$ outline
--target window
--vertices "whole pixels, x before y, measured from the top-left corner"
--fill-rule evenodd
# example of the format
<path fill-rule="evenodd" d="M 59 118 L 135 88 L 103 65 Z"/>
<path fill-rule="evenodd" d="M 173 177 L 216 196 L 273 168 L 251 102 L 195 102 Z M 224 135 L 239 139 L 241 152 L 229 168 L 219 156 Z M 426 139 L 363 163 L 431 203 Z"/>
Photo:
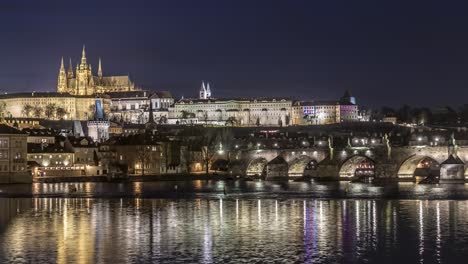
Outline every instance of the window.
<path fill-rule="evenodd" d="M 0 138 L 0 148 L 8 148 L 9 146 L 9 140 L 6 138 Z"/>
<path fill-rule="evenodd" d="M 0 160 L 3 160 L 8 159 L 8 150 L 0 150 Z"/>

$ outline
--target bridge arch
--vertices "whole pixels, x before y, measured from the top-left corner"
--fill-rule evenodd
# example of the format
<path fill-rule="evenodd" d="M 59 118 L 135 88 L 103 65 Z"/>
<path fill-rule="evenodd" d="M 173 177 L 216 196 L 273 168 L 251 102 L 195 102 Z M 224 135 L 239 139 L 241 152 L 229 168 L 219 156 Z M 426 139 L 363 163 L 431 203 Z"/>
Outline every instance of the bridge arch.
<path fill-rule="evenodd" d="M 370 176 L 374 176 L 375 161 L 370 158 L 366 156 L 359 155 L 355 155 L 345 160 L 342 164 L 339 171 L 339 176 L 342 177 L 353 177 L 357 175 L 358 174 L 365 174 Z"/>
<path fill-rule="evenodd" d="M 266 179 L 279 178 L 287 178 L 288 174 L 289 166 L 285 159 L 281 156 L 278 156 L 266 164 L 265 173 Z"/>
<path fill-rule="evenodd" d="M 237 159 L 235 160 L 231 160 L 229 163 L 228 168 L 228 172 L 232 175 L 237 176 L 241 176 L 245 175 L 246 171 L 246 164 L 243 160 Z"/>
<path fill-rule="evenodd" d="M 225 159 L 215 159 L 211 164 L 211 170 L 214 171 L 227 171 L 229 167 L 229 161 Z"/>
<path fill-rule="evenodd" d="M 310 170 L 312 167 L 316 167 L 317 161 L 312 158 L 312 157 L 306 155 L 302 155 L 298 157 L 289 162 L 288 176 L 293 177 L 297 176 L 295 177 L 303 176 L 306 169 L 308 166 Z"/>
<path fill-rule="evenodd" d="M 404 161 L 402 163 L 399 167 L 397 175 L 400 178 L 412 178 L 416 176 L 426 177 L 431 173 L 439 173 L 440 167 L 439 162 L 433 158 L 429 156 L 423 155 L 412 155 Z"/>
<path fill-rule="evenodd" d="M 261 157 L 251 160 L 247 166 L 246 173 L 246 175 L 251 176 L 257 175 L 260 176 L 262 175 L 266 165 L 267 165 L 268 161 L 264 158 L 262 157 Z"/>

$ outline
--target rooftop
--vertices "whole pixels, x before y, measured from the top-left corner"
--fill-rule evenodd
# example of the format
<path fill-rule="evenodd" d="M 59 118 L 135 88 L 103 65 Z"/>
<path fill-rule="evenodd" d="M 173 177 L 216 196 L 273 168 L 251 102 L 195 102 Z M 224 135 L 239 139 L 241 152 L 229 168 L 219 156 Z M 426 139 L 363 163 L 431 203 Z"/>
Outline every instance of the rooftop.
<path fill-rule="evenodd" d="M 0 134 L 22 134 L 26 135 L 26 133 L 10 126 L 4 124 L 0 124 Z"/>

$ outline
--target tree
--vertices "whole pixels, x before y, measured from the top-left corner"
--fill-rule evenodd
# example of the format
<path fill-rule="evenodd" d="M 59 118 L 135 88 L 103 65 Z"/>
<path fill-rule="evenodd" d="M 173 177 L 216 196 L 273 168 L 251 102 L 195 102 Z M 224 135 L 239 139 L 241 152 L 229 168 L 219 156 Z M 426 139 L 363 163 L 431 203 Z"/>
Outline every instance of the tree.
<path fill-rule="evenodd" d="M 195 115 L 194 114 L 184 110 L 182 112 L 181 110 L 182 118 L 182 119 L 186 119 L 191 118 Z"/>
<path fill-rule="evenodd" d="M 66 110 L 65 109 L 61 107 L 57 107 L 56 109 L 56 113 L 55 113 L 57 118 L 59 119 L 63 119 L 65 116 L 66 115 L 68 114 Z"/>
<path fill-rule="evenodd" d="M 412 110 L 410 106 L 406 105 L 403 105 L 398 111 L 397 116 L 396 116 L 399 121 L 406 123 L 416 123 L 414 119 L 414 109 Z"/>
<path fill-rule="evenodd" d="M 385 106 L 383 106 L 380 111 L 380 113 L 382 116 L 383 117 L 395 117 L 396 115 L 396 111 L 392 108 Z"/>
<path fill-rule="evenodd" d="M 2 119 L 6 116 L 7 112 L 6 107 L 6 103 L 4 102 L 0 102 L 0 118 Z"/>
<path fill-rule="evenodd" d="M 281 117 L 279 117 L 278 120 L 278 124 L 281 128 L 283 125 L 283 123 Z"/>
<path fill-rule="evenodd" d="M 205 170 L 206 174 L 209 174 L 209 166 L 212 160 L 216 153 L 222 154 L 226 149 L 229 143 L 232 142 L 233 136 L 230 128 L 221 128 L 223 129 L 209 130 L 205 131 L 202 138 L 202 148 L 201 146 L 202 154 L 202 158 L 205 166 Z"/>
<path fill-rule="evenodd" d="M 167 122 L 167 117 L 165 116 L 161 116 L 159 119 L 158 123 L 161 124 L 166 124 Z"/>
<path fill-rule="evenodd" d="M 203 114 L 203 120 L 205 123 L 206 125 L 208 122 L 208 114 L 206 110 Z"/>
<path fill-rule="evenodd" d="M 459 110 L 460 115 L 459 113 L 462 122 L 467 123 L 468 123 L 468 104 L 464 104 L 464 105 L 460 107 L 460 112 Z"/>
<path fill-rule="evenodd" d="M 37 118 L 41 118 L 43 114 L 44 111 L 43 108 L 37 105 L 35 107 L 34 105 L 32 112 L 33 110 L 33 116 Z"/>
<path fill-rule="evenodd" d="M 146 164 L 150 162 L 151 154 L 151 150 L 148 148 L 151 148 L 144 143 L 145 144 L 137 146 L 137 159 L 140 163 L 142 171 L 142 175 L 144 176 L 145 174 L 145 170 Z"/>
<path fill-rule="evenodd" d="M 47 104 L 45 108 L 45 114 L 48 119 L 54 118 L 54 117 L 56 113 L 56 108 L 57 108 L 55 104 Z"/>
<path fill-rule="evenodd" d="M 30 104 L 26 104 L 23 106 L 22 113 L 25 117 L 29 118 L 31 115 L 33 108 Z"/>
<path fill-rule="evenodd" d="M 237 119 L 234 117 L 229 117 L 226 121 L 226 125 L 231 126 L 235 126 L 237 123 Z"/>

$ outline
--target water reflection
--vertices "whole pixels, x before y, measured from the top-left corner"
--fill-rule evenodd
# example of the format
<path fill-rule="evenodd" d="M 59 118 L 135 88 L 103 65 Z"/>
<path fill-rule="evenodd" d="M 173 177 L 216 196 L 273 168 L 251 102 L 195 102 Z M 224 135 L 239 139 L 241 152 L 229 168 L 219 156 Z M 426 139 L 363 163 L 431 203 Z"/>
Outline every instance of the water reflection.
<path fill-rule="evenodd" d="M 277 199 L 282 197 L 287 198 L 353 198 L 432 199 L 468 199 L 468 184 L 420 185 L 409 183 L 390 184 L 383 186 L 376 186 L 364 184 L 342 182 L 318 183 L 284 182 L 223 181 L 201 180 L 191 181 L 143 182 L 117 183 L 60 183 L 46 184 L 40 183 L 30 184 L 0 185 L 0 197 L 77 197 L 100 198 L 118 198 L 122 197 L 133 198 L 207 198 L 211 199 L 228 198 L 234 199 L 238 198 L 247 199 L 245 198 Z"/>
<path fill-rule="evenodd" d="M 450 263 L 468 257 L 465 246 L 468 241 L 468 201 L 333 200 L 223 199 L 182 199 L 178 200 L 124 199 L 55 198 L 15 199 L 0 198 L 0 262 L 42 262 L 75 263 L 168 262 L 237 263 L 242 261 L 257 262 L 298 262 L 302 263 L 371 262 L 394 263 L 400 261 L 406 263 Z"/>

